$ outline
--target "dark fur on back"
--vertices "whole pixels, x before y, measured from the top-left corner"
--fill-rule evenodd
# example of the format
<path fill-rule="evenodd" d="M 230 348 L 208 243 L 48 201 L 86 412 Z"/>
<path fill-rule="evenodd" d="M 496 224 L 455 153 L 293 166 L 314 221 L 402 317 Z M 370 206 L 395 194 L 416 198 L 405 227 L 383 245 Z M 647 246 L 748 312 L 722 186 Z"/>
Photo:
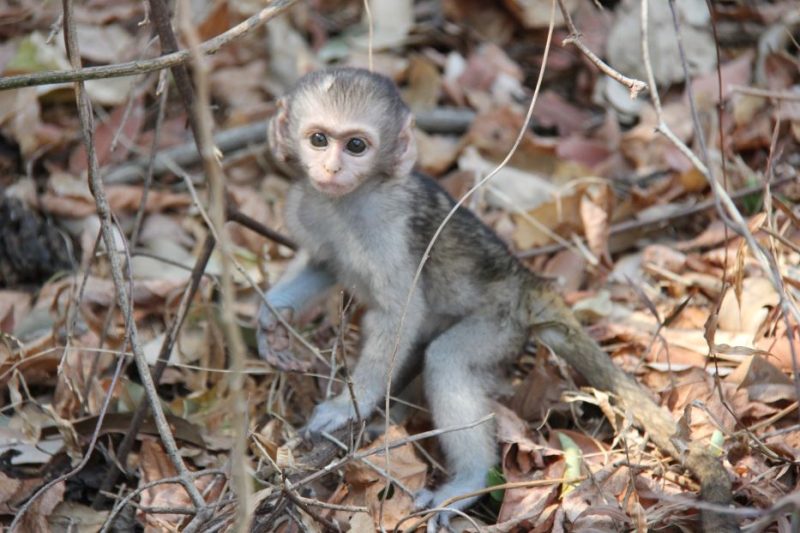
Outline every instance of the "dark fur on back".
<path fill-rule="evenodd" d="M 451 265 L 454 259 L 468 262 L 473 269 L 474 274 L 483 282 L 498 281 L 508 276 L 517 274 L 520 269 L 524 268 L 510 252 L 504 242 L 473 213 L 462 205 L 455 213 L 432 248 L 429 261 L 431 270 L 437 270 L 437 263 L 442 263 L 441 268 Z M 415 173 L 412 177 L 412 184 L 420 193 L 413 196 L 419 201 L 413 207 L 409 223 L 413 234 L 417 236 L 412 242 L 412 255 L 420 258 L 441 223 L 455 204 L 454 200 L 439 184 L 429 177 L 420 173 Z"/>

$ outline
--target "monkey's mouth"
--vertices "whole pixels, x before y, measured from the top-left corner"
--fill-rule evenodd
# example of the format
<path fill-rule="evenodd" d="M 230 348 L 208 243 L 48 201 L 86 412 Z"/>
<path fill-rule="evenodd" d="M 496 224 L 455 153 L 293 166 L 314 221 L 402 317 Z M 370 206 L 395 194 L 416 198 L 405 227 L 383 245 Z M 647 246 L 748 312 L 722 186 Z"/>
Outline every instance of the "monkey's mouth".
<path fill-rule="evenodd" d="M 344 184 L 329 182 L 320 182 L 315 180 L 311 180 L 313 187 L 327 196 L 335 197 L 339 197 L 347 194 L 355 188 L 353 184 Z"/>

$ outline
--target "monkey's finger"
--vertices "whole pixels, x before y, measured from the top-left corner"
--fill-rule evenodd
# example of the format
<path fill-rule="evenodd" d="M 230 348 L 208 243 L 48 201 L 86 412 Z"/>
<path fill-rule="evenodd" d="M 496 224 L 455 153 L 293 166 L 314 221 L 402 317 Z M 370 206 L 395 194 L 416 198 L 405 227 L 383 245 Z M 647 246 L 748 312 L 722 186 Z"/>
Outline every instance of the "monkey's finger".
<path fill-rule="evenodd" d="M 303 372 L 309 369 L 310 363 L 298 360 L 290 350 L 276 350 L 271 346 L 269 333 L 261 329 L 257 329 L 256 336 L 259 356 L 279 371 L 292 372 Z"/>
<path fill-rule="evenodd" d="M 257 320 L 259 329 L 267 331 L 274 329 L 278 321 L 276 317 L 268 307 L 262 303 L 262 304 L 259 308 Z"/>

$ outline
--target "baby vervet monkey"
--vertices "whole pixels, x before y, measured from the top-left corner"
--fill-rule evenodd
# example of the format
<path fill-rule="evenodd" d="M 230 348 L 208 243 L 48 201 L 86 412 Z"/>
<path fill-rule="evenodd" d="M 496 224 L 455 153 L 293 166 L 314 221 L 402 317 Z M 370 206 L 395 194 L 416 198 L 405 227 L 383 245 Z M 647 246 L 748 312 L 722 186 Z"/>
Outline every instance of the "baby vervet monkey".
<path fill-rule="evenodd" d="M 585 333 L 564 304 L 544 280 L 524 267 L 509 251 L 505 244 L 467 208 L 459 208 L 440 234 L 423 269 L 418 286 L 407 300 L 415 272 L 432 236 L 455 203 L 451 197 L 431 179 L 412 172 L 417 155 L 412 116 L 391 80 L 363 69 L 335 68 L 306 75 L 279 103 L 267 135 L 275 157 L 297 177 L 286 197 L 284 222 L 300 249 L 284 276 L 267 292 L 266 300 L 287 318 L 297 315 L 314 297 L 337 282 L 367 307 L 363 320 L 363 349 L 351 377 L 360 417 L 370 417 L 384 397 L 392 354 L 397 350 L 392 383 L 400 388 L 421 369 L 428 403 L 437 428 L 468 425 L 491 413 L 490 394 L 500 364 L 519 353 L 531 332 L 575 366 L 594 386 L 617 393 L 627 405 L 635 406 L 637 419 L 649 419 L 651 439 L 674 452 L 670 439 L 676 425 L 633 380 L 624 375 Z M 487 471 L 497 462 L 494 425 L 487 422 L 472 428 L 443 433 L 440 439 L 451 477 L 435 490 L 423 490 L 415 501 L 420 507 L 439 507 L 446 499 L 485 487 Z M 299 369 L 289 352 L 286 332 L 265 304 L 259 312 L 258 342 L 260 355 L 282 369 Z M 317 406 L 306 428 L 312 433 L 337 430 L 357 415 L 348 391 Z M 430 530 L 449 519 L 445 512 L 429 523 Z M 454 509 L 468 507 L 477 496 L 453 504 Z M 401 328 L 401 317 L 408 300 L 408 310 Z"/>

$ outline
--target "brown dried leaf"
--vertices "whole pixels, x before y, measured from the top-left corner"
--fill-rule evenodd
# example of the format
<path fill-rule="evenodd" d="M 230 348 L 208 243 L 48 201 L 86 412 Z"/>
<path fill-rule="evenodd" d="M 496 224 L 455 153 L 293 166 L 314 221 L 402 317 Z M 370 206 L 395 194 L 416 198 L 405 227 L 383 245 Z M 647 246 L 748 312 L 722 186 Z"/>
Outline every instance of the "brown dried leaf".
<path fill-rule="evenodd" d="M 512 411 L 496 403 L 494 409 L 497 419 L 498 440 L 502 443 L 502 469 L 507 482 L 513 482 L 534 480 L 560 479 L 563 475 L 565 464 L 562 458 L 557 456 L 546 465 L 540 452 L 542 446 L 535 443 L 530 437 L 526 424 Z M 536 486 L 506 490 L 498 518 L 498 527 L 504 522 L 519 521 L 524 518 L 525 523 L 533 524 L 547 506 L 555 501 L 560 483 L 554 482 Z"/>
<path fill-rule="evenodd" d="M 687 409 L 691 410 L 690 421 L 691 441 L 701 441 L 709 438 L 718 428 L 726 432 L 731 431 L 736 426 L 736 421 L 727 408 L 720 400 L 713 381 L 713 377 L 709 375 L 701 368 L 692 368 L 682 375 L 678 384 L 670 391 L 667 404 L 676 418 L 684 416 Z M 725 401 L 740 416 L 748 410 L 750 406 L 747 391 L 739 389 L 734 383 L 722 382 L 722 390 Z M 693 402 L 697 402 L 705 408 L 693 407 Z"/>
<path fill-rule="evenodd" d="M 126 159 L 129 152 L 128 147 L 136 144 L 137 137 L 144 123 L 145 116 L 143 98 L 140 97 L 133 101 L 129 112 L 127 104 L 116 107 L 107 120 L 102 122 L 95 128 L 94 137 L 95 150 L 98 162 L 101 167 L 110 164 L 117 163 Z M 87 169 L 86 148 L 82 142 L 73 152 L 69 164 L 71 174 L 79 175 Z M 113 151 L 111 149 L 115 137 L 120 137 Z"/>
<path fill-rule="evenodd" d="M 160 443 L 154 439 L 145 438 L 142 442 L 139 468 L 141 473 L 140 484 L 142 485 L 165 478 L 174 477 L 178 474 Z M 142 507 L 192 507 L 192 501 L 183 486 L 177 483 L 164 483 L 142 490 L 140 503 Z M 146 524 L 145 531 L 154 533 L 168 528 L 175 529 L 186 519 L 186 515 L 165 513 L 155 514 L 145 513 L 140 509 L 136 515 Z M 225 482 L 225 478 L 209 475 L 196 478 L 193 482 L 208 501 L 214 501 L 218 496 Z"/>
<path fill-rule="evenodd" d="M 383 502 L 381 496 L 386 486 L 386 478 L 362 462 L 351 462 L 344 470 L 344 485 L 340 485 L 333 497 L 332 502 L 350 505 L 367 506 L 376 524 L 382 515 L 384 528 L 393 528 L 406 516 L 414 510 L 413 498 L 396 487 Z M 417 457 L 413 447 L 410 443 L 390 450 L 390 466 L 389 473 L 412 491 L 416 491 L 424 488 L 427 472 L 427 465 Z M 388 433 L 360 451 L 383 449 L 385 440 L 392 442 L 407 437 L 408 433 L 402 427 L 390 426 Z M 369 460 L 382 468 L 386 467 L 383 450 L 370 456 Z M 340 523 L 347 523 L 350 519 L 350 514 L 342 511 L 336 511 L 335 516 Z"/>
<path fill-rule="evenodd" d="M 533 29 L 540 29 L 549 27 L 552 3 L 548 0 L 503 0 L 506 6 L 526 28 Z M 570 13 L 574 13 L 578 4 L 578 0 L 564 0 L 563 5 Z M 562 26 L 564 22 L 560 9 L 555 8 L 555 25 Z"/>
<path fill-rule="evenodd" d="M 552 241 L 551 236 L 529 221 L 528 216 L 540 225 L 562 236 L 569 236 L 574 233 L 578 233 L 583 229 L 580 215 L 582 191 L 575 188 L 565 195 L 540 205 L 534 209 L 527 212 L 527 217 L 517 214 L 511 215 L 517 227 L 513 237 L 517 247 L 522 250 L 546 244 Z"/>
<path fill-rule="evenodd" d="M 726 377 L 725 381 L 737 384 L 741 388 L 746 389 L 751 400 L 769 403 L 794 400 L 796 395 L 793 381 L 781 370 L 759 355 L 753 355 L 745 360 L 735 369 L 733 373 Z"/>
<path fill-rule="evenodd" d="M 556 155 L 563 160 L 579 164 L 584 167 L 591 169 L 603 164 L 611 156 L 611 152 L 605 142 L 593 139 L 589 139 L 577 134 L 569 136 L 558 142 L 556 150 Z"/>
<path fill-rule="evenodd" d="M 686 264 L 687 259 L 686 255 L 668 246 L 657 244 L 646 246 L 642 253 L 642 262 L 652 264 L 660 268 L 665 269 L 671 272 L 678 273 L 682 272 Z"/>
<path fill-rule="evenodd" d="M 439 176 L 452 167 L 458 158 L 462 148 L 462 144 L 457 137 L 442 135 L 429 135 L 422 131 L 417 129 L 415 133 L 418 149 L 418 167 L 424 172 L 433 176 Z"/>
<path fill-rule="evenodd" d="M 612 264 L 608 243 L 609 233 L 609 222 L 613 207 L 613 194 L 609 187 L 601 187 L 600 189 L 596 189 L 581 197 L 580 206 L 580 212 L 586 238 L 590 249 L 597 258 L 607 266 Z"/>
<path fill-rule="evenodd" d="M 91 215 L 96 212 L 96 206 L 92 198 L 88 194 L 88 190 L 83 187 L 85 181 L 63 174 L 52 174 L 50 183 L 51 189 L 47 191 L 40 197 L 43 208 L 51 214 L 68 218 L 79 218 Z M 141 203 L 143 189 L 139 186 L 118 185 L 107 187 L 106 191 L 112 210 L 135 213 Z M 191 205 L 191 197 L 184 193 L 176 193 L 160 190 L 150 190 L 144 212 L 162 211 L 168 209 L 178 209 Z M 71 180 L 77 187 L 71 190 L 64 188 L 65 180 Z M 55 181 L 58 176 L 58 185 Z"/>
<path fill-rule="evenodd" d="M 471 126 L 467 134 L 466 141 L 478 149 L 482 155 L 490 159 L 499 161 L 506 156 L 512 147 L 519 132 L 523 126 L 524 116 L 510 107 L 505 106 L 500 108 L 478 115 Z M 526 128 L 523 138 L 510 163 L 518 168 L 550 176 L 555 169 L 559 159 L 555 157 L 555 142 L 537 137 Z"/>
<path fill-rule="evenodd" d="M 28 157 L 34 154 L 43 144 L 37 132 L 41 130 L 42 126 L 38 93 L 35 87 L 7 91 L 0 92 L 0 125 L 4 134 L 18 143 L 23 156 Z"/>
<path fill-rule="evenodd" d="M 534 110 L 533 119 L 541 128 L 556 128 L 559 136 L 564 137 L 583 132 L 590 123 L 592 115 L 589 111 L 574 104 L 553 90 L 546 90 L 541 94 Z"/>
<path fill-rule="evenodd" d="M 487 2 L 483 0 L 442 0 L 442 11 L 447 18 L 463 26 L 479 31 L 481 35 L 484 35 L 487 41 L 505 44 L 510 40 L 517 26 L 516 22 L 512 15 L 497 2 Z"/>
<path fill-rule="evenodd" d="M 416 112 L 433 108 L 437 104 L 442 88 L 442 76 L 436 65 L 429 59 L 423 55 L 415 54 L 410 57 L 407 75 L 407 86 L 402 93 L 404 99 L 412 110 Z"/>
<path fill-rule="evenodd" d="M 558 279 L 560 289 L 568 293 L 578 290 L 583 284 L 586 279 L 587 275 L 586 271 L 587 263 L 585 256 L 570 249 L 566 249 L 556 253 L 547 263 L 542 272 L 546 277 L 553 277 Z"/>
<path fill-rule="evenodd" d="M 757 277 L 742 278 L 742 288 L 741 297 L 737 299 L 735 285 L 733 290 L 729 289 L 724 296 L 721 303 L 718 322 L 720 329 L 732 332 L 748 333 L 754 335 L 767 317 L 770 309 L 779 304 L 779 297 L 769 279 Z"/>
<path fill-rule="evenodd" d="M 62 481 L 49 488 L 46 492 L 38 497 L 29 508 L 27 513 L 23 517 L 19 525 L 19 531 L 43 533 L 49 533 L 51 529 L 47 519 L 51 514 L 53 510 L 63 499 L 65 491 L 65 482 Z"/>

